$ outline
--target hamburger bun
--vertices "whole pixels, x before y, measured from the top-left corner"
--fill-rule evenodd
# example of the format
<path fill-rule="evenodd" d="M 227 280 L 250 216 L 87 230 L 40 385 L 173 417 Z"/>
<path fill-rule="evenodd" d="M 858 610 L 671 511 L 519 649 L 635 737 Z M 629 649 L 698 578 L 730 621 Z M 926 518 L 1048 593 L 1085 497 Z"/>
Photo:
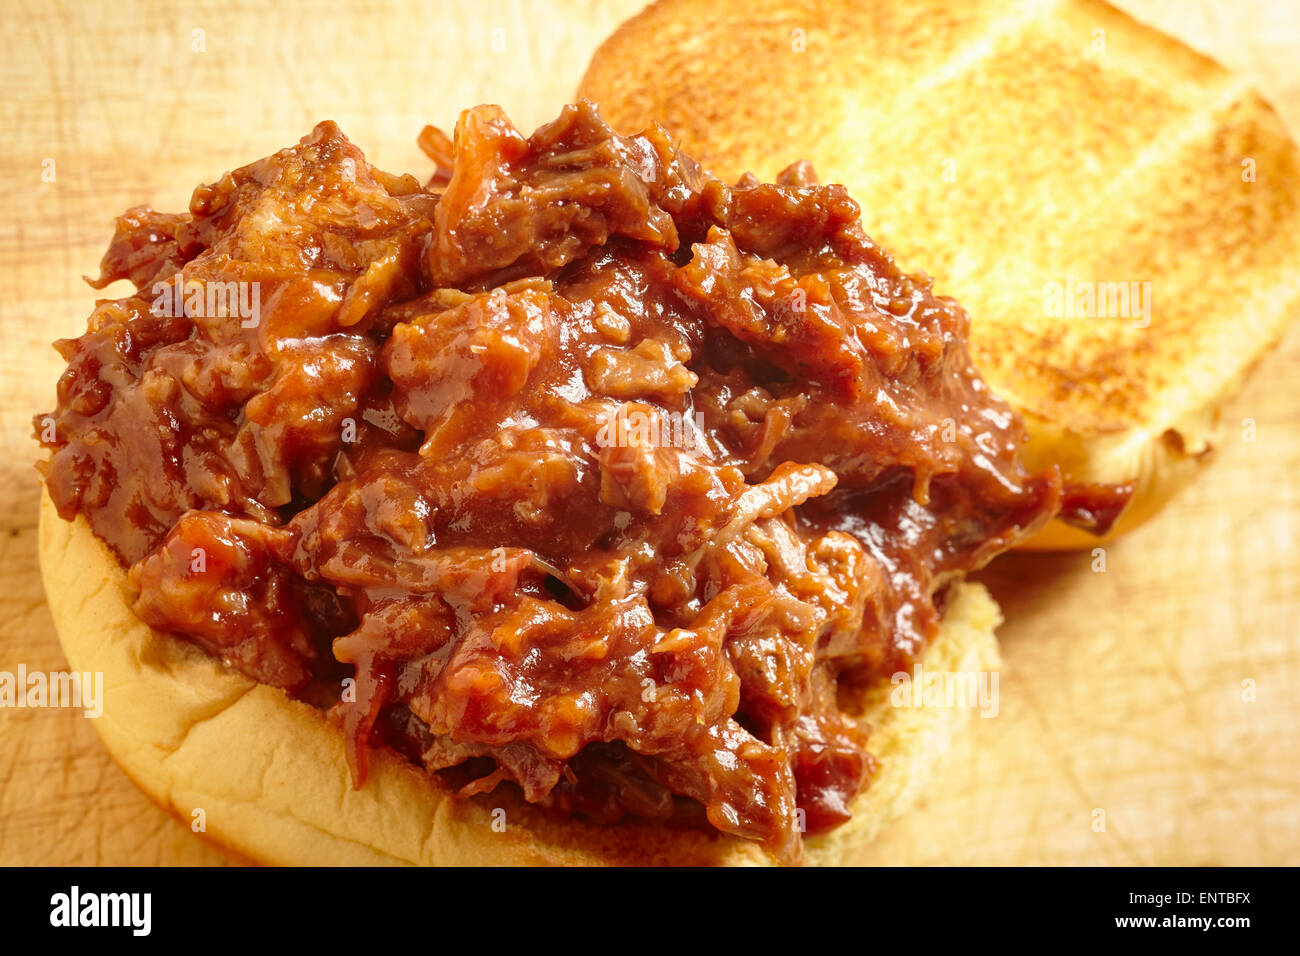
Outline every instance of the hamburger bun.
<path fill-rule="evenodd" d="M 632 821 L 604 827 L 575 818 L 561 821 L 499 792 L 474 800 L 459 800 L 441 782 L 390 750 L 375 751 L 366 785 L 354 790 L 345 755 L 344 733 L 320 711 L 271 686 L 254 683 L 189 643 L 147 627 L 130 609 L 126 572 L 81 516 L 70 522 L 62 520 L 43 491 L 39 541 L 40 564 L 54 622 L 71 669 L 104 674 L 104 708 L 95 725 L 112 756 L 150 799 L 239 860 L 278 865 L 754 865 L 772 862 L 756 845 L 732 838 Z M 855 800 L 851 822 L 807 842 L 809 863 L 852 865 L 881 828 L 913 803 L 969 711 L 943 708 L 894 708 L 889 704 L 889 684 L 876 688 L 870 701 L 871 748 L 881 764 L 872 784 Z M 924 667 L 936 673 L 996 670 L 998 608 L 983 586 L 967 583 L 954 588 L 940 633 L 926 653 Z"/>
<path fill-rule="evenodd" d="M 1272 108 L 1244 82 L 1211 60 L 1099 0 L 1028 4 L 997 0 L 952 4 L 935 0 L 661 0 L 622 25 L 596 52 L 577 93 L 596 102 L 612 126 L 629 133 L 657 119 L 679 136 L 681 147 L 725 179 L 750 171 L 766 179 L 797 158 L 810 159 L 822 181 L 844 183 L 863 209 L 863 227 L 911 272 L 922 266 L 972 315 L 972 354 L 985 379 L 1020 411 L 1032 431 L 1025 458 L 1032 469 L 1057 461 L 1076 480 L 1135 484 L 1136 497 L 1111 534 L 1123 533 L 1149 518 L 1212 457 L 1219 407 L 1280 336 L 1300 300 L 1300 151 Z M 1022 547 L 1093 547 L 1099 539 L 1056 520 Z M 1118 314 L 1049 315 L 1071 290 L 1086 297 L 1080 286 L 1092 286 L 1093 311 Z M 1124 310 L 1119 284 L 1138 290 Z"/>

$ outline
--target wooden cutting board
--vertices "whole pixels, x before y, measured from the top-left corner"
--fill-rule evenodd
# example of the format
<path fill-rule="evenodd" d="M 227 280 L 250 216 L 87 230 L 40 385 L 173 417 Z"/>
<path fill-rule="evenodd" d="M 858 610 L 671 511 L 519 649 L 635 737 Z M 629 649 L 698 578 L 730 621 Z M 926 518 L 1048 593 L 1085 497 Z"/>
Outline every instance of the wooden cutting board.
<path fill-rule="evenodd" d="M 1300 664 L 1300 330 L 1298 326 L 1223 414 L 1228 427 L 1215 464 L 1155 522 L 1108 548 L 1105 572 L 1096 573 L 1089 555 L 1008 555 L 984 573 L 1006 615 L 998 716 L 973 720 L 918 809 L 889 830 L 872 851 L 880 863 L 1210 864 L 1300 863 Z M 0 465 L 0 670 L 65 668 L 44 599 L 36 561 L 37 484 L 29 417 L 51 407 L 60 363 L 49 342 L 82 331 L 95 295 L 78 278 L 95 272 L 115 215 L 134 204 L 182 210 L 194 185 L 295 141 L 319 119 L 332 118 L 385 170 L 428 172 L 413 138 L 426 121 L 450 128 L 460 107 L 496 101 L 525 129 L 547 120 L 572 93 L 594 46 L 641 1 L 404 3 L 319 1 L 282 4 L 192 2 L 177 12 L 159 2 L 4 5 L 0 21 L 11 50 L 0 66 L 0 127 L 8 145 L 0 164 L 0 429 L 7 453 Z M 61 710 L 0 710 L 0 864 L 215 864 L 225 859 L 141 795 L 107 756 L 89 720 Z M 1249 75 L 1300 129 L 1300 10 L 1281 3 L 1132 2 L 1122 5 Z M 1254 442 L 1243 440 L 1242 420 L 1255 422 Z"/>

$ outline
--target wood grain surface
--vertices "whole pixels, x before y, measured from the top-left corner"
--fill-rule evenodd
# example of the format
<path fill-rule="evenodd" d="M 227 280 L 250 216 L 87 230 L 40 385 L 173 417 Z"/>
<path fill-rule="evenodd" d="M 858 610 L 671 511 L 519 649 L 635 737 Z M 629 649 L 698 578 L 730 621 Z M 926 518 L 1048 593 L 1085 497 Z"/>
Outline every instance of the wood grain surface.
<path fill-rule="evenodd" d="M 1202 478 L 1154 522 L 1107 548 L 1104 572 L 1090 555 L 1005 555 L 983 574 L 1007 615 L 997 717 L 974 719 L 919 808 L 887 832 L 871 851 L 878 863 L 1211 864 L 1300 863 L 1300 672 L 1300 326 L 1296 327 L 1224 413 L 1226 439 Z M 133 204 L 181 211 L 194 186 L 297 140 L 319 119 L 334 118 L 373 162 L 390 171 L 428 172 L 413 139 L 426 121 L 449 128 L 461 107 L 497 101 L 526 129 L 545 121 L 571 96 L 593 48 L 641 1 L 388 3 L 329 0 L 275 4 L 249 1 L 167 4 L 132 0 L 112 3 L 5 3 L 0 18 L 11 53 L 0 61 L 0 124 L 7 146 L 0 164 L 0 506 L 0 670 L 65 668 L 45 602 L 36 560 L 37 479 L 30 416 L 50 409 L 61 362 L 49 342 L 81 332 L 95 295 L 79 278 L 95 272 L 115 215 Z M 88 720 L 69 710 L 0 710 L 0 864 L 218 864 L 226 860 L 140 794 L 111 761 Z M 1300 130 L 1300 8 L 1286 2 L 1131 2 L 1120 5 L 1248 75 Z"/>

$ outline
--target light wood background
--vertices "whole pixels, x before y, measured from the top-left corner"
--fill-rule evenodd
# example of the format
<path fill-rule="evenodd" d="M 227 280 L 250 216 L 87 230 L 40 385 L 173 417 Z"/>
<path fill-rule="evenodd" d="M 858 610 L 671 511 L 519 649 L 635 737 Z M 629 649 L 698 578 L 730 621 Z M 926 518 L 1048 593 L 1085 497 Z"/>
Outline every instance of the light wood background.
<path fill-rule="evenodd" d="M 1106 572 L 1093 573 L 1088 555 L 1010 555 L 984 575 L 1005 610 L 999 715 L 974 721 L 918 809 L 888 831 L 872 851 L 880 863 L 1207 864 L 1300 863 L 1300 674 L 1300 327 L 1296 327 L 1225 413 L 1228 423 L 1255 420 L 1253 444 L 1232 427 L 1214 465 L 1155 522 L 1108 548 Z M 375 164 L 394 171 L 427 172 L 413 139 L 425 121 L 450 127 L 459 108 L 485 101 L 500 102 L 525 129 L 547 120 L 572 93 L 594 46 L 641 0 L 440 3 L 313 2 L 5 2 L 0 22 L 9 49 L 0 69 L 0 380 L 0 670 L 65 668 L 46 606 L 36 563 L 37 480 L 30 417 L 50 409 L 61 362 L 48 343 L 82 331 L 95 294 L 78 277 L 95 273 L 115 215 L 136 203 L 180 211 L 194 186 L 297 140 L 319 119 L 334 118 Z M 61 710 L 0 710 L 0 864 L 215 864 L 224 860 L 140 794 L 106 755 L 89 720 Z M 1300 9 L 1290 3 L 1131 0 L 1121 5 L 1249 75 L 1300 130 Z M 55 182 L 41 182 L 46 159 L 55 161 Z"/>

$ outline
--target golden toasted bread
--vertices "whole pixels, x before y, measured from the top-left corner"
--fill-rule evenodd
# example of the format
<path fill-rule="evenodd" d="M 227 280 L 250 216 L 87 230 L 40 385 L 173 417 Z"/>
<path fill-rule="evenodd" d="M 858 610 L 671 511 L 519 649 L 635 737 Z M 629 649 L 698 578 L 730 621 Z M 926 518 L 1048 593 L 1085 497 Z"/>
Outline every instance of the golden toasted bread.
<path fill-rule="evenodd" d="M 115 760 L 154 801 L 241 860 L 286 865 L 592 865 L 759 865 L 773 862 L 757 845 L 735 838 L 632 821 L 604 827 L 577 819 L 554 820 L 527 804 L 492 795 L 493 805 L 454 799 L 447 787 L 391 750 L 373 754 L 370 776 L 363 788 L 354 790 L 345 755 L 345 733 L 321 712 L 278 689 L 246 679 L 193 645 L 149 628 L 131 610 L 125 571 L 82 516 L 64 522 L 43 493 L 39 545 L 40 564 L 54 622 L 71 670 L 108 674 L 97 729 Z M 878 832 L 915 802 L 970 710 L 943 706 L 892 706 L 893 686 L 885 682 L 868 697 L 867 719 L 874 727 L 870 744 L 881 765 L 872 783 L 852 804 L 853 819 L 830 833 L 807 840 L 808 862 L 835 866 L 855 863 Z M 999 659 L 994 630 L 1002 618 L 985 588 L 968 583 L 954 589 L 939 633 L 922 662 L 933 673 L 965 674 L 997 670 Z"/>
<path fill-rule="evenodd" d="M 1300 299 L 1300 153 L 1275 113 L 1254 91 L 1212 61 L 1098 0 L 1047 2 L 912 0 L 661 0 L 617 30 L 598 50 L 578 90 L 625 132 L 660 120 L 713 172 L 730 180 L 749 170 L 766 179 L 795 159 L 809 158 L 823 181 L 842 182 L 863 206 L 863 226 L 910 270 L 925 270 L 973 316 L 972 351 L 983 375 L 1027 417 L 1032 437 L 1026 454 L 1032 467 L 1055 461 L 1074 479 L 1137 484 L 1136 497 L 1112 533 L 1132 528 L 1158 510 L 1209 456 L 1219 406 L 1278 338 Z M 1098 539 L 1055 521 L 1030 546 L 1091 546 Z"/>

